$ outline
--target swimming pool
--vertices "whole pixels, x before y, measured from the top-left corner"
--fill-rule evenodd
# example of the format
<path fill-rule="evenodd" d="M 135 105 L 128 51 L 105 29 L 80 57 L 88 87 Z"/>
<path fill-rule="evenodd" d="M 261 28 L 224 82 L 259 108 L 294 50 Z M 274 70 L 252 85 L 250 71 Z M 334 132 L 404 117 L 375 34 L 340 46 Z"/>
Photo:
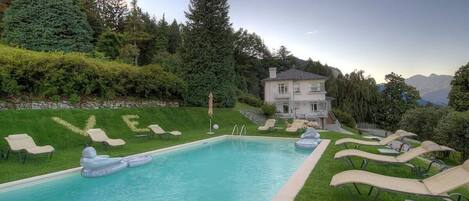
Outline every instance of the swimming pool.
<path fill-rule="evenodd" d="M 228 139 L 211 142 L 201 143 L 197 145 L 155 155 L 152 164 L 132 169 L 127 169 L 121 172 L 105 177 L 89 179 L 83 178 L 77 173 L 72 174 L 38 184 L 4 190 L 0 194 L 0 200 L 23 201 L 128 201 L 244 201 L 270 201 L 276 193 L 288 179 L 298 168 L 312 151 L 295 150 L 294 141 L 285 139 Z"/>

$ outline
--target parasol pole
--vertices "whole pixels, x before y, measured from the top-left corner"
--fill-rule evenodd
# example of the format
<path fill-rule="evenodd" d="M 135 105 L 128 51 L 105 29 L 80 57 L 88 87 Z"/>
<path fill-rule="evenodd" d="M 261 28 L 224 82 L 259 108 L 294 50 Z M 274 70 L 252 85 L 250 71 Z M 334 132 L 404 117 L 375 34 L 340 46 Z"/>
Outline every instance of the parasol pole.
<path fill-rule="evenodd" d="M 214 132 L 212 130 L 212 124 L 213 108 L 213 96 L 212 92 L 210 92 L 208 98 L 208 108 L 209 124 L 210 124 L 209 127 L 209 132 L 206 134 L 214 134 Z"/>

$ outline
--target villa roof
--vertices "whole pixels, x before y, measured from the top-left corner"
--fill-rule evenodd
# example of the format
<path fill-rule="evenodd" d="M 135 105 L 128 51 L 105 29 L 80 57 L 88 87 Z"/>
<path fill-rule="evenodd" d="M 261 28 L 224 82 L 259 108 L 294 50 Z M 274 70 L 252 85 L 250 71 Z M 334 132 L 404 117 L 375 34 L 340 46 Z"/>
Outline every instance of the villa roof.
<path fill-rule="evenodd" d="M 272 81 L 291 80 L 324 80 L 328 79 L 327 77 L 316 74 L 303 71 L 296 69 L 289 69 L 289 70 L 282 72 L 278 73 L 276 76 L 276 78 L 267 78 L 262 81 Z"/>

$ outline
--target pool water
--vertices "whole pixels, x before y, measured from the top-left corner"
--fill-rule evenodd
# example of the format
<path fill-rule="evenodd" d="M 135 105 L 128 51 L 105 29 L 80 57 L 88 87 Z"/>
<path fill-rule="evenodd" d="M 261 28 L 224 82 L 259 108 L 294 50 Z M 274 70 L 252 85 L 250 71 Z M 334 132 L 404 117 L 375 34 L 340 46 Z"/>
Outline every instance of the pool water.
<path fill-rule="evenodd" d="M 312 151 L 295 150 L 294 141 L 289 140 L 241 139 L 227 139 L 216 142 L 206 143 L 175 151 L 168 152 L 155 155 L 153 161 L 149 165 L 128 169 L 105 177 L 95 178 L 82 178 L 78 173 L 37 184 L 4 191 L 0 193 L 0 201 L 266 201 L 270 200 L 297 169 Z"/>

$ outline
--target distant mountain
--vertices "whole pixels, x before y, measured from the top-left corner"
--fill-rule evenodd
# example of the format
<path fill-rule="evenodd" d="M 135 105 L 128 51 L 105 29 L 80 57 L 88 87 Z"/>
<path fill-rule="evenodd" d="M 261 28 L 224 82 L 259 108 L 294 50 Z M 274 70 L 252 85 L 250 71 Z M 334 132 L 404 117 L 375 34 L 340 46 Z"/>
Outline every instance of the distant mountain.
<path fill-rule="evenodd" d="M 448 95 L 451 88 L 450 84 L 454 76 L 445 75 L 441 75 L 431 74 L 430 76 L 416 75 L 409 78 L 404 81 L 409 85 L 414 86 L 420 93 L 421 98 L 426 101 L 436 104 L 441 105 L 448 105 Z"/>

